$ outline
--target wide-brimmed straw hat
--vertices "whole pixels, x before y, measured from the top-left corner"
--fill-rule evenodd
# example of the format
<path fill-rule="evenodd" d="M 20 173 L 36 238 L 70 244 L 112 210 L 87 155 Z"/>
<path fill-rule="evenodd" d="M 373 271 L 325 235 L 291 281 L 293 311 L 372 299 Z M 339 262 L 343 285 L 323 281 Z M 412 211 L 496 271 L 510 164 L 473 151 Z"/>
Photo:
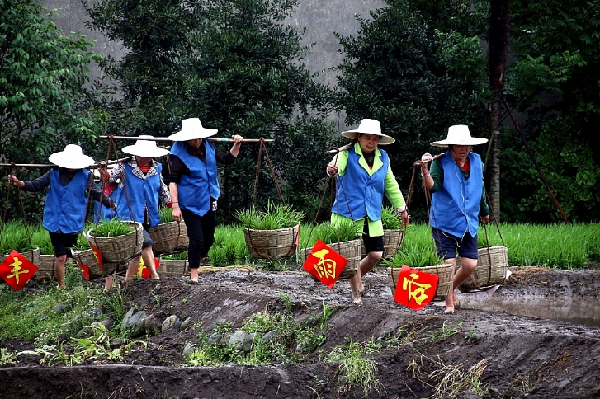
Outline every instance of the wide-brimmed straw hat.
<path fill-rule="evenodd" d="M 81 147 L 77 145 L 73 144 L 68 144 L 62 152 L 53 153 L 49 157 L 49 161 L 54 164 L 60 167 L 72 169 L 82 169 L 95 164 L 95 161 L 91 157 L 84 155 Z"/>
<path fill-rule="evenodd" d="M 199 118 L 190 118 L 182 121 L 182 129 L 177 133 L 173 134 L 168 137 L 170 140 L 177 141 L 185 141 L 195 139 L 201 139 L 209 137 L 217 133 L 218 129 L 207 129 L 203 127 Z"/>
<path fill-rule="evenodd" d="M 156 145 L 156 141 L 152 140 L 145 140 L 148 139 L 153 139 L 154 137 L 150 135 L 140 135 L 136 141 L 134 145 L 127 146 L 122 149 L 123 152 L 129 154 L 141 157 L 149 158 L 156 157 L 160 157 L 168 154 L 170 152 L 166 149 L 160 148 Z"/>
<path fill-rule="evenodd" d="M 443 140 L 430 143 L 432 146 L 441 147 L 446 147 L 449 145 L 474 145 L 483 144 L 489 141 L 485 138 L 477 138 L 471 137 L 469 129 L 467 125 L 453 125 L 448 129 L 447 138 Z"/>
<path fill-rule="evenodd" d="M 367 119 L 363 119 L 357 128 L 349 130 L 342 132 L 342 136 L 352 139 L 356 139 L 359 134 L 371 134 L 381 136 L 379 144 L 384 145 L 394 143 L 395 139 L 385 134 L 381 133 L 380 124 L 378 120 Z"/>

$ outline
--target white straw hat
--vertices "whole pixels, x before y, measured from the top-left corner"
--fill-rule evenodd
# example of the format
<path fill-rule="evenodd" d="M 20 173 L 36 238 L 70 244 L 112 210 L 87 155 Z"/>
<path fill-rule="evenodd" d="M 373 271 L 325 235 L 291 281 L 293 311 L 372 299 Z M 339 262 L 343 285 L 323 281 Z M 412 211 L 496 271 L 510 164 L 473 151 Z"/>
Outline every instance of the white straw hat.
<path fill-rule="evenodd" d="M 430 143 L 433 146 L 442 147 L 446 147 L 449 145 L 474 145 L 483 144 L 489 141 L 485 138 L 475 138 L 471 137 L 469 129 L 467 125 L 453 125 L 448 129 L 447 138 L 443 140 Z"/>
<path fill-rule="evenodd" d="M 193 139 L 201 139 L 209 137 L 217 133 L 218 129 L 207 129 L 203 127 L 199 118 L 190 118 L 182 121 L 182 129 L 177 133 L 173 134 L 168 137 L 170 140 L 177 141 L 185 141 Z"/>
<path fill-rule="evenodd" d="M 53 153 L 49 157 L 49 161 L 54 164 L 60 167 L 72 169 L 82 169 L 94 165 L 95 161 L 91 157 L 84 155 L 81 147 L 77 145 L 73 144 L 68 144 L 62 152 Z"/>
<path fill-rule="evenodd" d="M 156 141 L 152 140 L 144 140 L 147 139 L 153 139 L 154 137 L 150 135 L 140 135 L 136 141 L 134 145 L 127 146 L 122 149 L 123 152 L 129 154 L 141 157 L 145 157 L 149 158 L 156 157 L 160 157 L 168 154 L 170 152 L 166 149 L 160 148 L 156 145 Z"/>
<path fill-rule="evenodd" d="M 378 120 L 367 119 L 363 119 L 357 128 L 343 132 L 342 136 L 352 139 L 356 139 L 359 133 L 362 134 L 371 134 L 381 136 L 379 143 L 380 145 L 384 145 L 394 143 L 395 139 L 385 134 L 381 133 L 380 124 Z"/>

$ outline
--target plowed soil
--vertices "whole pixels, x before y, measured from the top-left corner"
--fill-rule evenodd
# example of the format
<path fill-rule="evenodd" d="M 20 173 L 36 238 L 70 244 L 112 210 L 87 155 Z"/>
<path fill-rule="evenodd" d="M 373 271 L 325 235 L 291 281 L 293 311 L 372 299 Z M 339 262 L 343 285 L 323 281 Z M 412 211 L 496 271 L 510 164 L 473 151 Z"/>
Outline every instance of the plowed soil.
<path fill-rule="evenodd" d="M 444 314 L 444 307 L 431 304 L 417 313 L 393 302 L 385 268 L 364 277 L 367 289 L 362 306 L 352 306 L 348 282 L 340 281 L 330 290 L 301 271 L 276 272 L 223 270 L 200 273 L 200 284 L 190 284 L 186 277 L 133 281 L 125 290 L 126 306 L 146 311 L 161 321 L 173 314 L 211 330 L 220 323 L 231 323 L 235 329 L 256 312 L 284 309 L 282 293 L 292 299 L 294 315 L 298 318 L 321 312 L 324 303 L 336 310 L 330 316 L 326 342 L 302 363 L 259 366 L 230 365 L 218 367 L 190 367 L 181 352 L 187 342 L 196 342 L 198 331 L 194 327 L 180 332 L 173 329 L 145 338 L 149 348 L 131 353 L 118 365 L 107 361 L 70 367 L 41 367 L 37 361 L 24 359 L 18 365 L 0 367 L 0 398 L 361 398 L 490 397 L 499 398 L 600 398 L 600 328 L 557 321 L 463 308 L 450 315 Z M 570 297 L 585 298 L 599 303 L 600 270 L 562 271 L 539 268 L 513 268 L 513 275 L 492 295 L 518 301 L 521 296 L 553 298 L 558 302 Z M 376 362 L 378 383 L 369 392 L 344 380 L 338 363 L 324 361 L 318 352 L 326 353 L 336 346 L 347 344 L 349 339 L 361 342 L 397 335 L 403 339 L 394 346 L 384 346 L 366 356 Z M 27 342 L 10 342 L 0 346 L 20 350 L 27 348 Z M 460 293 L 461 299 L 472 294 Z"/>

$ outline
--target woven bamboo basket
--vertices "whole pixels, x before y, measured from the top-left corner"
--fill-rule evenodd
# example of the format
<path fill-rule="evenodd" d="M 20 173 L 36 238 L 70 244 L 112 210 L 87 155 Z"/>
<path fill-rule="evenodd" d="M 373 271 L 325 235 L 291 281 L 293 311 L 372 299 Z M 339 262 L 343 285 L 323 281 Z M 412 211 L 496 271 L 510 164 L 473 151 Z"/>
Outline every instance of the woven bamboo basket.
<path fill-rule="evenodd" d="M 89 274 L 90 280 L 95 278 L 99 278 L 104 276 L 104 270 L 100 266 L 98 262 L 96 257 L 91 249 L 87 249 L 82 251 L 73 251 L 73 259 L 78 263 L 88 266 L 89 270 Z"/>
<path fill-rule="evenodd" d="M 430 274 L 434 274 L 438 275 L 438 281 L 435 299 L 441 300 L 445 300 L 448 293 L 451 281 L 451 264 L 440 264 L 442 265 L 437 265 L 421 267 L 413 267 L 413 269 Z M 389 277 L 389 285 L 393 295 L 394 295 L 398 281 L 401 268 L 390 268 Z"/>
<path fill-rule="evenodd" d="M 159 268 L 157 272 L 160 278 L 173 277 L 179 277 L 187 274 L 188 268 L 188 260 L 181 260 L 165 259 L 161 257 L 159 261 Z"/>
<path fill-rule="evenodd" d="M 299 232 L 299 225 L 294 227 L 270 230 L 263 230 L 244 228 L 244 238 L 250 254 L 252 257 L 260 259 L 275 260 L 285 257 L 293 256 L 296 248 L 296 239 Z"/>
<path fill-rule="evenodd" d="M 36 264 L 39 268 L 37 272 L 35 273 L 34 277 L 37 279 L 53 279 L 55 272 L 54 266 L 55 266 L 55 255 L 40 255 L 40 260 L 38 264 Z"/>
<path fill-rule="evenodd" d="M 160 223 L 157 227 L 149 229 L 149 235 L 154 242 L 153 251 L 156 256 L 178 253 L 187 250 L 189 242 L 189 238 L 187 235 L 187 228 L 185 222 L 179 222 Z"/>
<path fill-rule="evenodd" d="M 327 244 L 331 248 L 343 257 L 347 259 L 347 263 L 338 279 L 348 279 L 354 276 L 356 273 L 360 263 L 361 258 L 361 249 L 362 239 L 356 239 L 354 240 L 344 242 Z M 305 261 L 309 255 L 312 247 L 308 248 L 301 249 L 302 260 Z M 318 280 L 317 278 L 313 276 L 314 280 Z"/>
<path fill-rule="evenodd" d="M 102 251 L 103 258 L 103 262 L 120 264 L 126 262 L 135 256 L 140 255 L 142 249 L 143 239 L 143 228 L 141 224 L 136 222 L 126 221 L 122 223 L 128 224 L 135 229 L 133 232 L 123 235 L 115 237 L 97 237 L 93 236 L 94 228 L 90 229 L 85 235 L 89 245 L 96 247 Z M 107 265 L 105 264 L 105 270 Z"/>
<path fill-rule="evenodd" d="M 492 246 L 478 249 L 479 257 L 476 268 L 473 274 L 462 283 L 459 288 L 462 291 L 468 291 L 492 285 L 504 283 L 506 273 L 508 268 L 508 249 L 504 246 Z M 460 265 L 460 257 L 457 257 L 457 270 Z"/>
<path fill-rule="evenodd" d="M 404 237 L 404 230 L 398 229 L 384 229 L 384 252 L 382 258 L 386 259 L 394 257 L 403 241 Z M 361 246 L 361 255 L 362 257 L 366 256 L 366 250 L 363 242 Z"/>
<path fill-rule="evenodd" d="M 39 247 L 35 247 L 34 249 L 25 251 L 19 252 L 22 256 L 37 266 L 39 266 L 40 262 L 40 251 Z M 0 262 L 5 260 L 10 254 L 11 253 L 2 255 Z"/>

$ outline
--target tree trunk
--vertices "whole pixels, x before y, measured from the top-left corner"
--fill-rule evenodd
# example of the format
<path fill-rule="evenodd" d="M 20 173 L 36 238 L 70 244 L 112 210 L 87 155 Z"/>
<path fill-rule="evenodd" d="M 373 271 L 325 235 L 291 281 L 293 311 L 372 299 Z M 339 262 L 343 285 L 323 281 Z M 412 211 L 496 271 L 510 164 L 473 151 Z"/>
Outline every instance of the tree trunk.
<path fill-rule="evenodd" d="M 508 51 L 509 23 L 509 0 L 490 0 L 490 13 L 488 38 L 489 46 L 489 78 L 492 102 L 490 120 L 490 131 L 492 139 L 492 159 L 491 161 L 492 165 L 490 187 L 491 198 L 490 203 L 493 213 L 490 215 L 498 222 L 500 222 L 500 164 L 499 166 L 500 146 L 499 122 L 498 118 L 500 106 L 502 99 L 504 70 Z"/>

